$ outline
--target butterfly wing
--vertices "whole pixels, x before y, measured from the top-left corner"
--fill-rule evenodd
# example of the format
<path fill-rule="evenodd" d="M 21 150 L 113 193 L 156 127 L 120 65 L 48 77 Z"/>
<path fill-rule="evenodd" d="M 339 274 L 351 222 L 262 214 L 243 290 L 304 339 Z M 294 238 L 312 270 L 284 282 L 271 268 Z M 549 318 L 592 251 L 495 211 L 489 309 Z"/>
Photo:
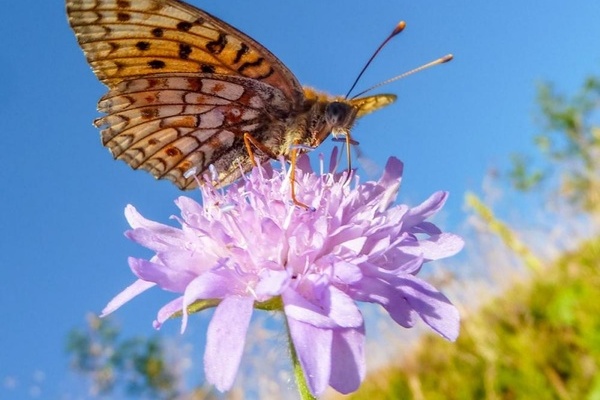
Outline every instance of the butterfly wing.
<path fill-rule="evenodd" d="M 123 160 L 135 169 L 149 170 L 155 177 L 169 179 L 182 189 L 196 186 L 193 177 L 184 177 L 185 172 L 194 167 L 200 176 L 213 164 L 218 172 L 217 184 L 224 185 L 232 182 L 252 166 L 242 139 L 246 132 L 268 148 L 276 148 L 284 132 L 279 123 L 303 105 L 302 88 L 292 73 L 271 53 L 256 41 L 212 15 L 178 0 L 66 0 L 69 21 L 84 52 L 97 77 L 112 90 L 97 104 L 100 111 L 109 114 L 96 120 L 95 125 L 102 128 L 102 141 L 115 158 Z"/>
<path fill-rule="evenodd" d="M 247 132 L 268 148 L 278 148 L 281 144 L 284 128 L 283 118 L 290 112 L 290 104 L 280 91 L 259 81 L 248 78 L 207 74 L 167 74 L 133 79 L 121 82 L 99 101 L 99 110 L 109 114 L 96 120 L 95 125 L 101 129 L 102 143 L 108 148 L 115 158 L 123 160 L 135 169 L 145 169 L 158 179 L 171 179 L 180 189 L 189 189 L 197 186 L 193 176 L 186 176 L 186 172 L 193 168 L 200 174 L 204 173 L 212 163 L 218 174 L 215 178 L 217 185 L 225 185 L 234 181 L 252 166 L 243 139 L 243 133 Z M 262 159 L 264 155 L 256 150 L 255 158 Z"/>
<path fill-rule="evenodd" d="M 350 100 L 350 104 L 358 109 L 356 117 L 359 118 L 364 116 L 379 109 L 391 104 L 396 100 L 397 96 L 392 94 L 378 94 L 376 95 L 368 96 Z"/>
<path fill-rule="evenodd" d="M 278 88 L 294 103 L 301 102 L 302 88 L 290 70 L 270 52 L 256 41 L 219 19 L 199 9 L 177 0 L 66 0 L 69 23 L 75 32 L 77 39 L 96 75 L 103 83 L 112 88 L 125 79 L 159 73 L 174 73 L 193 72 L 240 76 L 258 80 Z"/>

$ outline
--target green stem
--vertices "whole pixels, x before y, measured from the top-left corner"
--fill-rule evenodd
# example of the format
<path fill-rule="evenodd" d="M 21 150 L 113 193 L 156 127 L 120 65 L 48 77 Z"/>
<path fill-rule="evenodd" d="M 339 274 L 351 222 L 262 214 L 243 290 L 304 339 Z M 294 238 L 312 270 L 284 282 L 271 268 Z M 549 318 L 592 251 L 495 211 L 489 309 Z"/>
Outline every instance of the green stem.
<path fill-rule="evenodd" d="M 293 341 L 291 337 L 289 326 L 287 319 L 288 318 L 284 318 L 290 353 L 291 358 L 295 377 L 301 400 L 317 400 L 311 393 L 305 378 L 305 375 L 296 352 Z"/>

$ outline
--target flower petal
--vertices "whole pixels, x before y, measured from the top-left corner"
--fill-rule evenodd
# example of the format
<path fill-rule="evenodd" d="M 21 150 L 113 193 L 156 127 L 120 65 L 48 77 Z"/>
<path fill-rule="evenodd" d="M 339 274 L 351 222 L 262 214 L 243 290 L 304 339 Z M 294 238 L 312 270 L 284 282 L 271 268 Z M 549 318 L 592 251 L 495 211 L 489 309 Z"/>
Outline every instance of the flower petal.
<path fill-rule="evenodd" d="M 433 194 L 421 204 L 409 210 L 404 220 L 408 226 L 413 226 L 418 224 L 437 213 L 444 205 L 448 197 L 448 192 L 442 191 L 438 191 Z"/>
<path fill-rule="evenodd" d="M 334 330 L 333 335 L 331 357 L 332 357 L 331 374 L 329 383 L 334 389 L 343 394 L 347 394 L 356 391 L 365 377 L 366 373 L 366 367 L 364 350 L 365 340 L 365 330 L 363 325 L 359 328 L 353 329 Z"/>
<path fill-rule="evenodd" d="M 260 280 L 254 289 L 257 296 L 262 300 L 261 297 L 274 296 L 280 295 L 285 288 L 287 287 L 290 281 L 290 277 L 288 272 L 283 270 L 267 269 L 260 273 Z"/>
<path fill-rule="evenodd" d="M 309 388 L 314 395 L 318 396 L 324 392 L 328 385 L 331 371 L 331 348 L 333 335 L 332 330 L 318 328 L 313 325 L 298 321 L 288 316 L 288 325 L 293 344 L 304 373 Z"/>
<path fill-rule="evenodd" d="M 350 285 L 362 279 L 363 275 L 362 271 L 357 265 L 343 261 L 337 261 L 333 267 L 333 275 L 336 282 L 339 282 L 344 285 Z"/>
<path fill-rule="evenodd" d="M 401 250 L 405 253 L 421 257 L 426 261 L 436 260 L 448 257 L 456 254 L 464 247 L 464 243 L 463 239 L 456 235 L 448 233 L 442 233 L 442 234 L 431 236 L 430 238 L 414 242 L 412 246 L 404 246 Z"/>
<path fill-rule="evenodd" d="M 139 279 L 129 286 L 113 298 L 105 307 L 102 311 L 100 316 L 103 317 L 113 312 L 119 308 L 124 304 L 129 301 L 133 298 L 145 291 L 156 285 L 154 282 L 149 282 Z"/>
<path fill-rule="evenodd" d="M 125 209 L 124 214 L 126 219 L 130 226 L 134 229 L 140 228 L 144 228 L 149 230 L 153 230 L 160 231 L 166 227 L 168 228 L 175 229 L 163 224 L 147 219 L 141 215 L 133 205 L 128 204 Z"/>
<path fill-rule="evenodd" d="M 318 305 L 308 300 L 300 294 L 295 289 L 290 289 L 283 292 L 282 296 L 284 303 L 284 309 L 287 316 L 296 320 L 322 328 L 358 327 L 363 324 L 362 314 L 351 297 L 333 286 L 328 286 L 323 293 L 323 297 Z"/>
<path fill-rule="evenodd" d="M 184 291 L 189 282 L 195 278 L 190 271 L 182 270 L 175 270 L 166 265 L 155 263 L 147 260 L 129 257 L 128 261 L 131 269 L 136 276 L 142 280 L 155 283 L 162 289 L 180 293 Z"/>
<path fill-rule="evenodd" d="M 409 275 L 399 279 L 397 283 L 399 288 L 404 294 L 408 303 L 416 311 L 426 324 L 430 326 L 435 331 L 448 340 L 455 341 L 458 336 L 460 325 L 460 317 L 458 311 L 445 296 L 431 285 L 424 281 Z"/>
<path fill-rule="evenodd" d="M 132 205 L 128 205 L 125 210 L 125 215 L 128 222 L 133 229 L 125 232 L 125 236 L 143 246 L 156 251 L 167 250 L 181 244 L 185 239 L 185 235 L 180 229 L 152 221 L 144 218 Z"/>
<path fill-rule="evenodd" d="M 213 384 L 221 392 L 231 389 L 239 367 L 244 348 L 246 335 L 253 309 L 253 298 L 232 296 L 223 300 L 216 309 L 208 328 L 206 348 L 204 358 L 204 368 L 207 381 Z"/>
<path fill-rule="evenodd" d="M 398 158 L 394 157 L 390 157 L 387 162 L 384 168 L 384 172 L 378 183 L 383 186 L 388 186 L 394 184 L 402 178 L 403 172 L 403 163 Z"/>
<path fill-rule="evenodd" d="M 183 296 L 181 296 L 171 301 L 162 307 L 157 314 L 157 319 L 153 322 L 153 326 L 156 330 L 160 329 L 165 321 L 170 318 L 177 312 L 181 312 L 183 307 Z"/>
<path fill-rule="evenodd" d="M 210 181 L 198 186 L 203 198 L 201 203 L 183 195 L 176 200 L 181 216 L 172 216 L 177 228 L 144 219 L 131 205 L 124 211 L 131 227 L 126 236 L 156 253 L 148 260 L 130 258 L 130 267 L 139 280 L 110 302 L 103 312 L 108 313 L 154 284 L 182 295 L 161 308 L 153 325 L 158 328 L 175 313 L 181 311 L 183 315 L 181 329 L 187 328 L 190 306 L 199 300 L 201 308 L 219 304 L 209 327 L 205 364 L 207 378 L 221 391 L 231 387 L 241 359 L 252 308 L 256 302 L 271 305 L 280 304 L 277 297 L 281 296 L 292 340 L 312 392 L 319 395 L 330 385 L 344 394 L 354 391 L 365 376 L 364 353 L 364 321 L 356 301 L 379 303 L 399 325 L 411 328 L 419 316 L 438 333 L 453 341 L 458 333 L 458 313 L 448 300 L 431 286 L 415 277 L 426 262 L 453 255 L 463 247 L 463 240 L 454 235 L 444 233 L 428 219 L 441 209 L 448 196 L 446 192 L 437 192 L 418 206 L 394 205 L 402 177 L 403 164 L 396 158 L 389 159 L 382 177 L 377 181 L 359 183 L 358 176 L 343 173 L 315 174 L 305 154 L 295 164 L 295 193 L 299 200 L 315 208 L 301 211 L 289 198 L 291 170 L 284 160 L 280 170 L 275 171 L 270 164 L 255 168 L 225 190 L 216 190 Z"/>
<path fill-rule="evenodd" d="M 406 328 L 412 327 L 416 321 L 416 314 L 401 292 L 393 287 L 388 283 L 380 279 L 368 277 L 365 277 L 359 284 L 354 286 L 354 291 L 353 298 L 359 301 L 370 302 L 379 304 L 385 308 L 393 320 L 400 325 Z"/>
<path fill-rule="evenodd" d="M 196 278 L 186 287 L 183 298 L 183 311 L 181 332 L 185 331 L 188 319 L 188 307 L 197 300 L 206 299 L 221 299 L 231 295 L 242 295 L 246 294 L 241 282 L 235 280 L 236 277 L 234 272 L 225 270 L 219 271 L 212 271 L 202 274 Z"/>

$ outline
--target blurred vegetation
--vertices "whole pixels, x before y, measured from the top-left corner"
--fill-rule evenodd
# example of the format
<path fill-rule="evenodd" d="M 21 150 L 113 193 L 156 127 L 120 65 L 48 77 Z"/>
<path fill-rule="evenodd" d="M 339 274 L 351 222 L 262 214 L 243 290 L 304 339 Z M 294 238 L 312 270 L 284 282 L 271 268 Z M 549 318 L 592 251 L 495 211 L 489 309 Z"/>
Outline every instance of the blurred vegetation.
<path fill-rule="evenodd" d="M 423 336 L 398 364 L 371 373 L 359 391 L 343 399 L 409 399 L 422 400 L 451 399 L 600 399 L 600 237 L 589 239 L 551 263 L 544 262 L 526 246 L 509 224 L 499 220 L 488 206 L 474 195 L 468 194 L 467 203 L 484 224 L 528 267 L 530 278 L 517 284 L 476 311 L 463 315 L 462 331 L 456 343 L 449 343 L 434 335 Z M 590 77 L 575 96 L 569 97 L 559 93 L 549 84 L 540 85 L 538 99 L 542 132 L 534 140 L 543 161 L 533 169 L 530 157 L 519 155 L 513 157 L 513 167 L 509 174 L 512 189 L 525 192 L 537 190 L 543 185 L 550 189 L 546 199 L 556 198 L 565 199 L 575 212 L 600 222 L 600 131 L 599 124 L 600 80 Z M 169 363 L 164 338 L 120 339 L 118 328 L 109 321 L 90 317 L 88 329 L 73 331 L 69 339 L 68 350 L 73 371 L 89 379 L 92 393 L 99 397 L 113 398 L 118 393 L 137 398 L 180 399 L 215 399 L 215 394 L 200 388 L 179 392 L 182 371 Z M 497 263 L 489 267 L 503 272 L 503 266 Z M 506 274 L 511 274 L 511 267 L 506 267 Z"/>
<path fill-rule="evenodd" d="M 496 218 L 491 209 L 487 206 L 475 195 L 467 192 L 465 200 L 467 204 L 485 224 L 488 229 L 497 235 L 508 248 L 516 254 L 531 271 L 540 272 L 543 267 L 542 261 L 523 243 L 519 239 L 513 230 L 506 224 Z"/>
<path fill-rule="evenodd" d="M 67 351 L 70 357 L 70 366 L 72 371 L 88 380 L 89 389 L 86 398 L 97 398 L 174 399 L 198 400 L 215 398 L 210 391 L 199 388 L 192 390 L 182 388 L 183 371 L 180 360 L 169 357 L 169 350 L 163 337 L 156 335 L 150 338 L 142 336 L 131 338 L 123 338 L 120 329 L 111 318 L 99 318 L 91 314 L 87 318 L 87 326 L 83 329 L 72 329 L 67 341 Z"/>
<path fill-rule="evenodd" d="M 509 174 L 515 189 L 522 191 L 537 190 L 541 184 L 553 178 L 553 173 L 557 173 L 559 182 L 555 191 L 557 195 L 568 200 L 576 208 L 596 215 L 600 210 L 600 112 L 600 80 L 596 77 L 590 77 L 584 83 L 578 93 L 570 97 L 560 93 L 549 83 L 542 84 L 538 89 L 539 121 L 543 131 L 535 137 L 535 144 L 543 158 L 544 168 L 533 168 L 530 157 L 519 155 L 513 155 L 513 167 Z"/>
<path fill-rule="evenodd" d="M 122 339 L 120 335 L 120 329 L 109 319 L 101 319 L 90 314 L 87 319 L 88 325 L 85 329 L 75 329 L 68 335 L 67 350 L 70 355 L 70 365 L 72 370 L 89 378 L 91 382 L 90 394 L 100 396 L 111 395 L 117 392 L 138 397 L 168 399 L 175 398 L 177 394 L 175 384 L 178 380 L 171 373 L 166 361 L 163 344 L 158 337 L 151 338 L 141 337 Z"/>

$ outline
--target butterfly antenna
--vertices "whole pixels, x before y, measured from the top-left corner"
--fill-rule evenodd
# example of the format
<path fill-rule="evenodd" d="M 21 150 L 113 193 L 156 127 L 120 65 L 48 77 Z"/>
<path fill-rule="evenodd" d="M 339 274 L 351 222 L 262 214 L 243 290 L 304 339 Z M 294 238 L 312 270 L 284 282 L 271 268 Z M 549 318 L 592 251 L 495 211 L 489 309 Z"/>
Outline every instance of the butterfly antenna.
<path fill-rule="evenodd" d="M 428 63 L 416 68 L 394 77 L 379 83 L 353 96 L 352 99 L 354 99 L 374 89 L 388 84 L 403 78 L 431 67 L 451 61 L 453 58 L 453 54 L 448 54 Z"/>
<path fill-rule="evenodd" d="M 377 55 L 390 40 L 395 36 L 402 32 L 406 26 L 406 24 L 404 21 L 400 21 L 393 30 L 387 38 L 383 41 L 370 58 L 362 69 L 349 90 L 345 97 L 347 99 L 352 91 L 355 87 L 362 76 L 371 63 Z"/>

